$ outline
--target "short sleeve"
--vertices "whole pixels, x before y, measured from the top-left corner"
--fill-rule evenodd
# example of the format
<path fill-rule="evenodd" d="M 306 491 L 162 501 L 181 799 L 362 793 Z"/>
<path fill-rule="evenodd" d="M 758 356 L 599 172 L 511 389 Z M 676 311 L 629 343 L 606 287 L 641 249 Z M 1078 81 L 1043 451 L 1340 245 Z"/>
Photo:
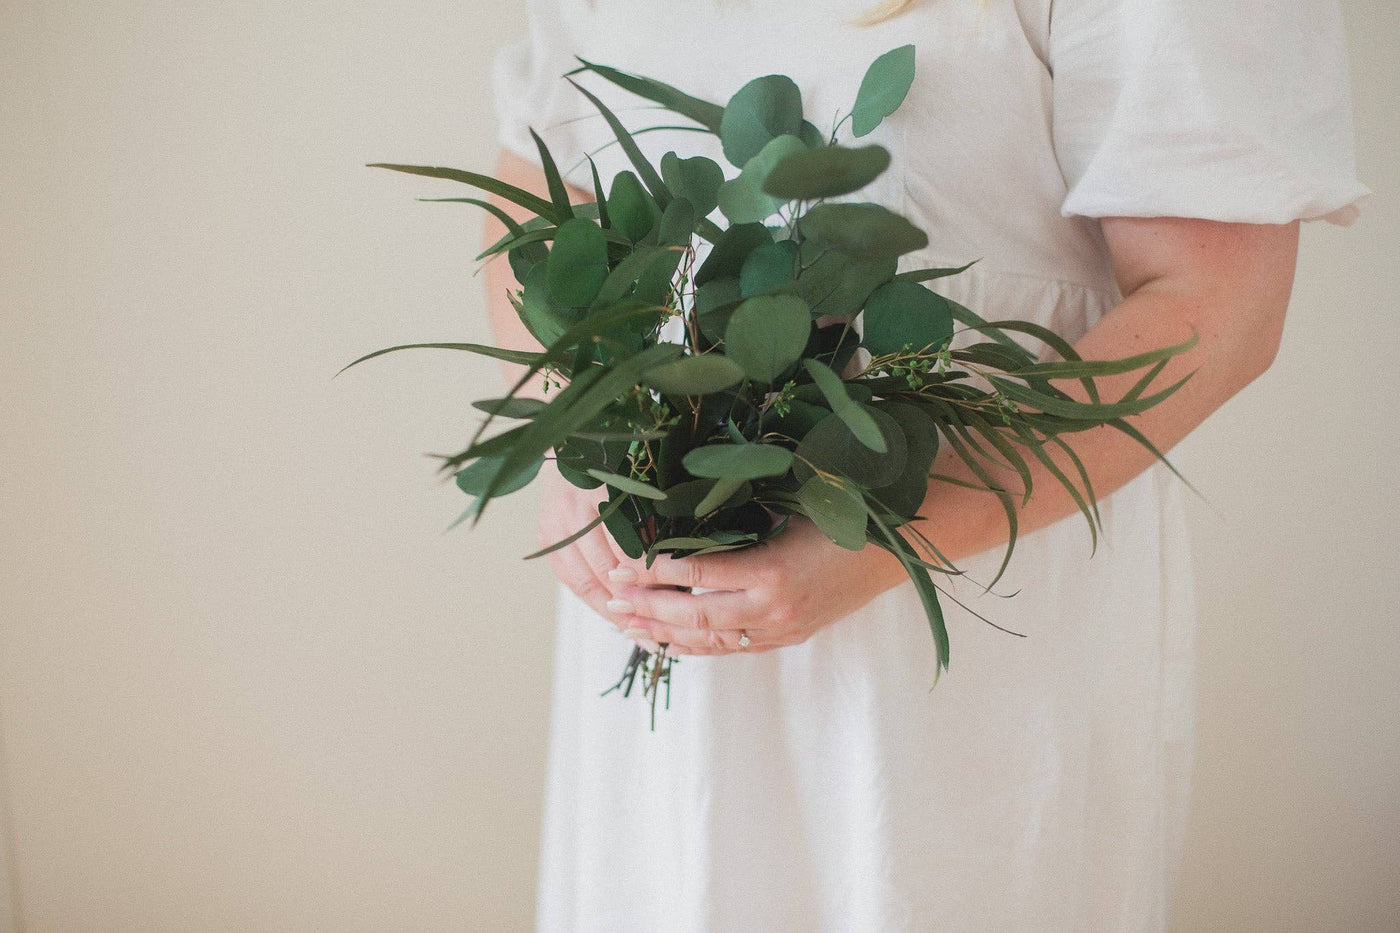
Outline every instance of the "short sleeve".
<path fill-rule="evenodd" d="M 539 157 L 529 129 L 533 128 L 544 140 L 563 172 L 584 156 L 576 121 L 593 113 L 586 100 L 562 75 L 578 66 L 570 39 L 570 23 L 556 0 L 528 0 L 529 33 L 499 48 L 492 61 L 490 83 L 499 145 L 538 165 Z"/>
<path fill-rule="evenodd" d="M 1338 0 L 1052 0 L 1049 41 L 1054 145 L 1067 188 L 1060 212 L 1066 216 L 1185 216 L 1234 222 L 1271 223 L 1321 219 L 1349 226 L 1359 214 L 1358 202 L 1371 193 L 1355 176 L 1352 106 L 1344 29 Z"/>

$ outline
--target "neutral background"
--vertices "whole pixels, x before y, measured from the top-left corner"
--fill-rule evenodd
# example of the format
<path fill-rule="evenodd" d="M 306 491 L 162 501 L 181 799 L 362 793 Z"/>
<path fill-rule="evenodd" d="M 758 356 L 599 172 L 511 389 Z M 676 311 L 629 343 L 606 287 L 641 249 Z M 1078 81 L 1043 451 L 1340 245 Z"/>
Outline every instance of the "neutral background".
<path fill-rule="evenodd" d="M 456 449 L 473 422 L 467 403 L 501 387 L 491 363 L 446 353 L 394 356 L 331 380 L 337 367 L 369 349 L 418 339 L 487 340 L 480 278 L 472 275 L 480 219 L 474 209 L 414 203 L 424 185 L 360 167 L 379 158 L 489 168 L 495 155 L 487 80 L 490 54 L 525 28 L 520 4 L 427 0 L 398 3 L 0 0 L 0 757 L 0 931 L 521 930 L 531 923 L 554 593 L 547 566 L 519 559 L 534 547 L 534 491 L 501 501 L 477 530 L 439 534 L 465 502 L 420 453 Z M 1360 176 L 1375 192 L 1351 229 L 1307 224 L 1286 338 L 1278 363 L 1176 451 L 1216 511 L 1192 503 L 1201 597 L 1199 762 L 1186 872 L 1174 905 L 1177 930 L 1388 930 L 1400 914 L 1400 647 L 1395 488 L 1400 212 L 1395 108 L 1400 7 L 1392 0 L 1348 0 Z"/>

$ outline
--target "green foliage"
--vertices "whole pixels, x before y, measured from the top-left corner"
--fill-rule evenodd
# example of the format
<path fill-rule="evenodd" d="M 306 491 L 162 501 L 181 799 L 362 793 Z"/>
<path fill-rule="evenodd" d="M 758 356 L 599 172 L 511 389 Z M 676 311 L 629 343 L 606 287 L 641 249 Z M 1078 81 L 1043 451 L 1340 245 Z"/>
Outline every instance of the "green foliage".
<path fill-rule="evenodd" d="M 703 395 L 715 393 L 733 386 L 744 378 L 744 369 L 731 358 L 715 353 L 688 356 L 647 370 L 643 375 L 643 382 L 661 392 L 677 395 Z"/>
<path fill-rule="evenodd" d="M 786 239 L 759 245 L 746 256 L 739 275 L 739 293 L 746 297 L 775 290 L 795 280 L 798 246 L 793 240 Z"/>
<path fill-rule="evenodd" d="M 869 203 L 824 203 L 810 209 L 798 222 L 798 230 L 816 246 L 837 251 L 857 259 L 891 258 L 926 247 L 928 242 L 926 234 L 905 218 L 880 205 Z"/>
<path fill-rule="evenodd" d="M 852 113 L 852 133 L 858 137 L 865 136 L 896 110 L 905 98 L 914 78 L 914 46 L 910 44 L 893 49 L 879 56 L 868 69 L 862 81 Z"/>
<path fill-rule="evenodd" d="M 736 480 L 750 480 L 773 476 L 782 476 L 791 468 L 793 461 L 792 452 L 781 446 L 759 443 L 721 443 L 696 448 L 686 455 L 683 461 L 685 468 L 697 477 Z"/>
<path fill-rule="evenodd" d="M 591 523 L 530 557 L 564 548 L 600 524 L 633 557 L 700 555 L 747 547 L 781 534 L 791 516 L 811 521 L 840 548 L 881 547 L 899 559 L 921 600 L 937 651 L 935 677 L 948 666 L 949 642 L 934 574 L 959 572 L 937 549 L 938 517 L 918 514 L 933 482 L 972 485 L 993 497 L 1006 517 L 1008 537 L 997 580 L 1015 552 L 1020 510 L 1043 483 L 1065 487 L 1097 543 L 1100 518 L 1089 471 L 1072 448 L 1075 433 L 1110 426 L 1167 462 L 1131 419 L 1170 398 L 1190 376 L 1158 379 L 1194 339 L 1116 360 L 1085 360 L 1061 335 L 1027 320 L 987 320 L 923 284 L 971 267 L 897 269 L 900 257 L 928 246 L 926 233 L 882 204 L 828 200 L 858 192 L 888 169 L 891 154 L 880 145 L 844 146 L 836 138 L 843 120 L 825 134 L 804 116 L 798 86 L 780 74 L 750 80 L 722 107 L 657 81 L 581 59 L 573 74 L 607 81 L 687 119 L 687 129 L 714 134 L 737 174 L 728 180 L 714 159 L 668 151 L 652 166 L 616 113 L 571 79 L 609 128 L 627 162 L 607 190 L 589 157 L 594 202 L 573 204 L 549 148 L 534 135 L 548 198 L 468 170 L 385 163 L 377 167 L 471 185 L 533 214 L 523 221 L 481 197 L 443 198 L 492 212 L 507 231 L 477 259 L 507 256 L 518 285 L 507 297 L 540 348 L 534 351 L 445 342 L 393 346 L 362 356 L 345 368 L 402 349 L 439 348 L 495 359 L 521 370 L 506 396 L 472 403 L 483 415 L 464 450 L 437 458 L 472 502 L 459 520 L 478 521 L 490 500 L 527 486 L 550 457 L 566 482 L 609 493 Z M 867 70 L 849 117 L 856 137 L 867 135 L 898 108 L 912 86 L 914 49 L 906 45 L 881 55 Z M 651 659 L 650 696 L 670 672 L 665 652 Z M 1107 397 L 1101 378 L 1130 376 L 1130 388 Z M 964 464 L 975 483 L 945 473 L 939 459 Z M 544 399 L 520 394 L 533 380 L 549 387 Z M 646 653 L 637 648 L 628 667 L 634 677 Z M 488 435 L 498 417 L 514 424 Z M 708 219 L 718 207 L 728 226 Z"/>
<path fill-rule="evenodd" d="M 953 331 L 953 317 L 946 298 L 917 283 L 905 280 L 888 282 L 876 289 L 869 297 L 865 306 L 863 344 L 874 356 L 907 352 L 935 351 L 951 338 Z"/>
<path fill-rule="evenodd" d="M 764 192 L 783 201 L 797 199 L 807 200 L 839 196 L 859 190 L 880 176 L 890 164 L 890 154 L 884 147 L 874 145 L 858 148 L 831 146 L 802 150 L 785 156 L 767 172 L 761 188 Z"/>
<path fill-rule="evenodd" d="M 820 476 L 812 476 L 797 490 L 796 498 L 805 515 L 812 520 L 833 543 L 850 550 L 862 550 L 866 542 L 866 510 L 861 493 L 841 481 Z"/>
<path fill-rule="evenodd" d="M 750 81 L 731 97 L 724 110 L 719 133 L 725 157 L 736 167 L 742 167 L 776 137 L 786 134 L 799 136 L 803 119 L 801 92 L 790 78 L 780 75 L 767 75 Z"/>
<path fill-rule="evenodd" d="M 548 293 L 553 300 L 568 307 L 586 306 L 592 301 L 608 275 L 607 243 L 602 231 L 594 222 L 581 218 L 572 218 L 559 227 L 546 265 Z"/>
<path fill-rule="evenodd" d="M 776 212 L 784 201 L 765 192 L 765 182 L 773 168 L 790 156 L 808 151 L 796 135 L 783 134 L 772 139 L 756 154 L 745 162 L 740 175 L 723 183 L 719 191 L 719 208 L 732 223 L 761 222 Z"/>
<path fill-rule="evenodd" d="M 776 380 L 798 361 L 807 343 L 811 325 L 809 308 L 799 297 L 792 295 L 761 295 L 746 299 L 733 312 L 724 331 L 724 342 L 727 355 L 734 360 L 748 377 L 760 383 L 770 383 Z"/>
<path fill-rule="evenodd" d="M 673 151 L 663 155 L 660 164 L 661 173 L 665 183 L 675 196 L 688 199 L 692 204 L 698 217 L 706 217 L 718 206 L 721 187 L 724 182 L 723 169 L 711 159 L 701 156 L 681 158 Z"/>
<path fill-rule="evenodd" d="M 614 177 L 606 205 L 614 228 L 633 242 L 641 242 L 660 220 L 660 212 L 651 196 L 634 173 L 623 169 Z"/>

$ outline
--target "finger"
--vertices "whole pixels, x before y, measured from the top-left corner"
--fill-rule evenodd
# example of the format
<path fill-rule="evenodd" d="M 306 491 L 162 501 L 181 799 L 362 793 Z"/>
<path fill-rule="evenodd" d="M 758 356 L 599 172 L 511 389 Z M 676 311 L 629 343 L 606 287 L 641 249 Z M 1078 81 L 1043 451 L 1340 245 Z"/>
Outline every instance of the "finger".
<path fill-rule="evenodd" d="M 623 628 L 624 614 L 613 611 L 607 605 L 613 594 L 596 575 L 581 554 L 571 545 L 550 553 L 550 564 L 557 577 L 584 602 L 597 613 L 615 625 Z"/>
<path fill-rule="evenodd" d="M 623 622 L 625 631 L 639 633 L 630 637 L 639 638 L 643 636 L 658 644 L 668 645 L 668 652 L 678 654 L 692 653 L 699 654 L 731 654 L 741 651 L 761 651 L 778 645 L 763 638 L 760 632 L 748 632 L 749 644 L 740 648 L 739 641 L 742 634 L 737 630 L 703 630 L 687 627 L 675 626 L 640 616 L 628 615 Z"/>
<path fill-rule="evenodd" d="M 714 630 L 736 630 L 755 624 L 755 605 L 746 591 L 717 591 L 698 594 L 671 589 L 633 585 L 618 588 L 616 598 L 608 603 L 613 611 L 624 614 L 633 614 L 675 626 L 703 631 Z"/>
<path fill-rule="evenodd" d="M 742 550 L 676 558 L 660 554 L 648 569 L 643 559 L 628 559 L 620 564 L 618 573 L 611 575 L 614 582 L 629 582 L 644 586 L 664 586 L 699 587 L 723 590 L 743 590 L 758 584 L 757 563 L 754 552 L 759 548 L 746 548 Z"/>
<path fill-rule="evenodd" d="M 617 566 L 617 561 L 609 542 L 611 536 L 604 526 L 599 525 L 575 542 L 575 546 L 598 580 L 611 591 L 615 586 L 606 575 Z"/>
<path fill-rule="evenodd" d="M 707 648 L 690 648 L 678 645 L 672 644 L 667 646 L 666 653 L 671 656 L 716 656 L 724 654 L 729 654 L 730 652 Z"/>

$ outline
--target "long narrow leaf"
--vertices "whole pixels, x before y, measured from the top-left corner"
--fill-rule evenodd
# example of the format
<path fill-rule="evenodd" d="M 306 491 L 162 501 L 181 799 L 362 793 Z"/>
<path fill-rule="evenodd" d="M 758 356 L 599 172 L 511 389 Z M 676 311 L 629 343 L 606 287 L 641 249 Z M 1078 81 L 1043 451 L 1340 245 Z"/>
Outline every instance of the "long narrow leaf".
<path fill-rule="evenodd" d="M 1169 361 L 1163 359 L 1150 368 L 1128 392 L 1124 394 L 1120 401 L 1130 401 L 1139 398 L 1147 388 L 1160 374 L 1165 368 Z"/>
<path fill-rule="evenodd" d="M 1081 459 L 1070 445 L 1057 436 L 1052 436 L 1047 439 L 1062 449 L 1075 467 L 1088 500 L 1092 508 L 1094 520 L 1102 531 L 1102 519 L 1099 512 L 1097 497 L 1094 491 L 1090 477 Z"/>
<path fill-rule="evenodd" d="M 1156 459 L 1163 463 L 1172 473 L 1203 501 L 1209 501 L 1171 462 L 1140 430 L 1125 420 L 1121 419 L 1115 419 L 1105 423 L 1132 438 L 1152 453 Z"/>
<path fill-rule="evenodd" d="M 1091 534 L 1091 558 L 1096 552 L 1098 541 L 1098 527 L 1095 521 L 1095 514 L 1080 491 L 1069 478 L 1045 451 L 1042 443 L 1033 437 L 1027 437 L 1026 445 L 1041 463 L 1067 491 L 1089 526 Z"/>
<path fill-rule="evenodd" d="M 1140 414 L 1175 393 L 1194 375 L 1194 370 L 1175 383 L 1156 393 L 1129 401 L 1091 403 L 1087 404 L 1066 398 L 1057 398 L 996 376 L 989 376 L 988 380 L 1011 400 L 1029 405 L 1041 411 L 1071 418 L 1083 418 L 1096 420 Z"/>
<path fill-rule="evenodd" d="M 535 559 L 572 544 L 583 537 L 603 522 L 627 501 L 625 498 L 619 497 L 611 502 L 599 515 L 577 531 L 563 539 L 525 556 L 525 560 Z"/>
<path fill-rule="evenodd" d="M 628 131 L 612 111 L 593 94 L 568 77 L 569 82 L 589 99 L 604 117 L 640 178 L 663 212 L 672 199 L 672 195 L 659 174 L 643 154 Z"/>
<path fill-rule="evenodd" d="M 482 498 L 488 500 L 507 479 L 534 458 L 543 454 L 563 441 L 617 400 L 620 395 L 636 383 L 646 369 L 674 358 L 681 354 L 681 347 L 673 344 L 657 344 L 618 363 L 592 382 L 584 391 L 566 399 L 562 392 L 552 405 L 531 422 L 517 444 L 505 455 L 499 470 L 483 491 Z"/>
<path fill-rule="evenodd" d="M 368 167 L 382 168 L 413 175 L 445 179 L 471 185 L 498 195 L 531 211 L 537 215 L 557 224 L 570 218 L 559 213 L 552 203 L 520 188 L 484 174 L 451 168 L 382 163 L 372 163 Z"/>
<path fill-rule="evenodd" d="M 598 219 L 600 227 L 606 231 L 611 229 L 611 222 L 607 204 L 607 199 L 604 189 L 596 164 L 591 157 L 585 156 L 588 160 L 594 191 L 595 202 L 598 212 Z"/>
<path fill-rule="evenodd" d="M 987 490 L 996 496 L 1003 509 L 1008 524 L 1009 540 L 1001 563 L 992 581 L 985 586 L 985 591 L 989 591 L 1000 579 L 1009 564 L 1017 538 L 1019 523 L 1017 511 L 1009 493 L 1004 489 L 998 486 L 957 436 L 956 432 L 947 432 L 946 438 L 950 445 L 962 460 L 984 485 Z"/>
<path fill-rule="evenodd" d="M 1023 485 L 1022 502 L 1023 507 L 1030 499 L 1033 487 L 1033 477 L 1028 465 L 1016 451 L 1013 445 L 1002 436 L 995 426 L 974 413 L 966 413 L 964 417 L 969 429 L 974 429 L 989 443 L 996 448 L 1003 458 L 1018 474 Z"/>
<path fill-rule="evenodd" d="M 708 132 L 718 135 L 724 110 L 723 106 L 691 96 L 663 82 L 627 73 L 611 67 L 597 64 L 574 55 L 584 66 L 569 72 L 566 76 L 585 70 L 590 70 L 617 85 L 638 95 L 661 105 L 671 111 L 700 123 Z"/>
<path fill-rule="evenodd" d="M 551 153 L 545 143 L 532 127 L 528 129 L 537 149 L 550 197 L 551 202 L 560 215 L 570 219 L 574 216 L 573 207 L 566 188 Z"/>
<path fill-rule="evenodd" d="M 477 260 L 511 249 L 554 239 L 558 228 L 551 226 L 525 231 L 518 238 L 507 234 L 476 256 Z M 632 246 L 632 241 L 614 229 L 606 229 L 601 231 L 605 240 L 620 246 L 628 247 Z"/>
<path fill-rule="evenodd" d="M 446 349 L 470 352 L 509 362 L 530 366 L 542 355 L 536 352 L 511 350 L 470 343 L 417 343 L 386 348 L 369 353 L 350 363 L 337 372 L 336 376 L 355 365 L 365 361 L 385 354 L 402 350 L 431 348 L 436 349 Z"/>
<path fill-rule="evenodd" d="M 947 670 L 950 657 L 950 645 L 943 612 L 938 599 L 937 590 L 927 570 L 910 552 L 911 548 L 905 540 L 882 520 L 878 512 L 867 507 L 867 513 L 877 526 L 884 539 L 884 547 L 900 560 L 916 589 L 926 614 L 935 643 L 937 658 L 934 681 L 935 687 L 942 671 Z"/>
<path fill-rule="evenodd" d="M 962 273 L 981 260 L 975 260 L 961 267 L 953 268 L 937 268 L 909 270 L 895 275 L 893 279 L 897 281 L 904 281 L 921 282 L 933 280 Z"/>
<path fill-rule="evenodd" d="M 1197 342 L 1198 337 L 1194 335 L 1185 341 L 1127 357 L 1111 360 L 1095 360 L 1053 361 L 1038 363 L 1023 370 L 1006 371 L 1005 375 L 1017 377 L 1064 378 L 1098 377 L 1125 373 L 1167 360 L 1193 347 Z"/>
<path fill-rule="evenodd" d="M 533 362 L 507 393 L 505 398 L 512 398 L 547 364 L 564 362 L 580 342 L 593 339 L 616 327 L 623 325 L 639 317 L 669 313 L 669 309 L 659 306 L 624 306 L 593 313 L 570 327 L 542 353 L 536 356 Z M 480 437 L 495 416 L 489 413 L 473 438 L 473 442 Z M 576 384 L 582 374 L 574 373 L 573 378 Z"/>
<path fill-rule="evenodd" d="M 417 198 L 418 201 L 426 203 L 465 203 L 474 205 L 482 208 L 493 214 L 508 230 L 511 235 L 522 236 L 528 233 L 517 220 L 498 206 L 488 201 L 476 198 L 464 197 L 460 198 Z"/>

